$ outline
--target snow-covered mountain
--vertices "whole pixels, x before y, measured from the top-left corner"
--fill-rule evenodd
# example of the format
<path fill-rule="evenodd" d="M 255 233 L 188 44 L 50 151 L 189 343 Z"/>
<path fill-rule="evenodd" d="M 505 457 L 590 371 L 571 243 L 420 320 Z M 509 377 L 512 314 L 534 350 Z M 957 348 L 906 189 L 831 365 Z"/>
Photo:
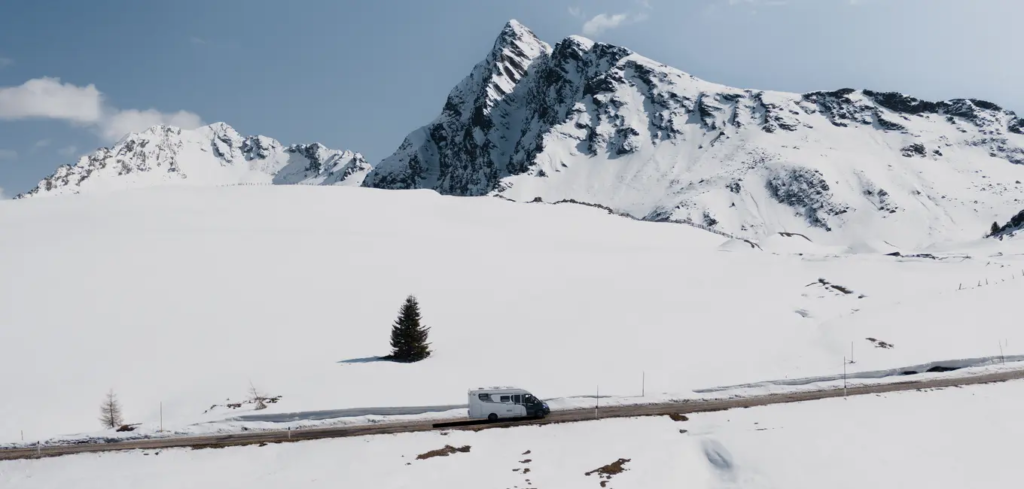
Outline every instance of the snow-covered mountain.
<path fill-rule="evenodd" d="M 363 186 L 394 189 L 427 188 L 454 195 L 498 195 L 521 201 L 574 200 L 597 204 L 647 220 L 689 220 L 745 237 L 759 237 L 782 231 L 801 232 L 823 241 L 886 240 L 905 247 L 952 239 L 974 239 L 986 234 L 992 222 L 1020 209 L 1024 194 L 1024 120 L 992 103 L 970 98 L 931 103 L 898 93 L 848 89 L 800 94 L 738 89 L 707 82 L 619 47 L 572 36 L 551 47 L 515 20 L 507 23 L 488 55 L 449 95 L 441 114 L 431 123 L 409 134 L 398 150 L 373 168 Z"/>
<path fill-rule="evenodd" d="M 329 149 L 318 143 L 285 146 L 273 139 L 263 136 L 244 137 L 227 124 L 216 123 L 193 130 L 186 130 L 166 125 L 156 126 L 140 133 L 131 133 L 111 147 L 100 149 L 89 155 L 81 157 L 75 165 L 62 165 L 50 176 L 42 180 L 35 189 L 18 196 L 18 198 L 174 184 L 211 185 L 255 183 L 359 186 L 371 167 L 359 153 Z"/>

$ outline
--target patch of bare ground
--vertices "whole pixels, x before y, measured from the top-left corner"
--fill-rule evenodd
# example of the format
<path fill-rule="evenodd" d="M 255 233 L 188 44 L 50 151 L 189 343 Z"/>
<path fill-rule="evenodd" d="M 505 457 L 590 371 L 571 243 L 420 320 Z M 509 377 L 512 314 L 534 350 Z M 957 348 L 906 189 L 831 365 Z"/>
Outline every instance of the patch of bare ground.
<path fill-rule="evenodd" d="M 585 473 L 585 476 L 589 476 L 596 473 L 601 481 L 600 486 L 603 488 L 607 487 L 608 482 L 612 479 L 613 476 L 621 473 L 627 470 L 624 466 L 626 463 L 630 462 L 630 459 L 621 458 L 614 462 L 594 470 Z"/>
<path fill-rule="evenodd" d="M 686 416 L 682 414 L 675 413 L 671 413 L 667 415 L 672 421 L 679 422 L 684 422 L 689 420 L 690 419 Z"/>
<path fill-rule="evenodd" d="M 429 451 L 425 453 L 417 455 L 417 460 L 423 460 L 436 457 L 445 457 L 455 453 L 466 453 L 470 451 L 471 447 L 469 445 L 457 448 L 450 445 L 447 445 L 440 449 Z"/>
<path fill-rule="evenodd" d="M 832 290 L 839 293 L 846 295 L 856 294 L 854 291 L 848 288 L 841 285 L 831 283 L 823 278 L 819 278 L 817 282 L 813 282 L 805 287 L 807 287 L 819 285 L 823 287 L 827 290 Z M 859 294 L 858 297 L 860 299 L 867 297 L 863 294 Z"/>
<path fill-rule="evenodd" d="M 865 339 L 872 343 L 876 348 L 891 349 L 895 346 L 890 343 L 876 339 L 876 338 L 869 337 Z"/>

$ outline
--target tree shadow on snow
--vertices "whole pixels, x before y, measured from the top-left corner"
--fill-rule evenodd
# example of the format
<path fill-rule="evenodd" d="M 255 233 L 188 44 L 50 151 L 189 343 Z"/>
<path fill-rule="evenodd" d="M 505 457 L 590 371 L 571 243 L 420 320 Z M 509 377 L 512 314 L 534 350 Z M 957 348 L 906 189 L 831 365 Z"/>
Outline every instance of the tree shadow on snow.
<path fill-rule="evenodd" d="M 388 362 L 392 361 L 390 358 L 382 356 L 373 356 L 371 357 L 357 358 L 338 361 L 337 364 L 358 364 L 369 363 L 384 362 Z"/>

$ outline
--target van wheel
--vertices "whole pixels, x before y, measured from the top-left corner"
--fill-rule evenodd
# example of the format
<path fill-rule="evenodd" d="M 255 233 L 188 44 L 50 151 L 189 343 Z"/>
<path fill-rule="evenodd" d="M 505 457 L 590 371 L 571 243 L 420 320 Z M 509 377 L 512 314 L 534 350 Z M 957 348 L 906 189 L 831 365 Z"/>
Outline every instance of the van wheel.
<path fill-rule="evenodd" d="M 487 419 L 491 422 L 497 421 L 498 417 L 497 414 L 493 413 L 489 414 Z"/>

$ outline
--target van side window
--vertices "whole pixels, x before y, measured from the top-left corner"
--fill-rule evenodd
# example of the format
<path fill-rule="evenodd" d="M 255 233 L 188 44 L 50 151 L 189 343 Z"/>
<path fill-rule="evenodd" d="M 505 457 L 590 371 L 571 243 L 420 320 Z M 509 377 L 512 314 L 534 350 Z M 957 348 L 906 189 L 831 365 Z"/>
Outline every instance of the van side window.
<path fill-rule="evenodd" d="M 522 395 L 513 395 L 513 403 L 518 405 L 523 404 L 522 399 Z"/>
<path fill-rule="evenodd" d="M 511 396 L 503 395 L 504 396 L 500 396 L 500 402 L 505 403 L 507 403 L 511 401 Z"/>
<path fill-rule="evenodd" d="M 484 393 L 479 393 L 478 396 L 479 400 L 485 402 L 492 402 L 492 400 L 490 396 L 490 394 Z"/>

